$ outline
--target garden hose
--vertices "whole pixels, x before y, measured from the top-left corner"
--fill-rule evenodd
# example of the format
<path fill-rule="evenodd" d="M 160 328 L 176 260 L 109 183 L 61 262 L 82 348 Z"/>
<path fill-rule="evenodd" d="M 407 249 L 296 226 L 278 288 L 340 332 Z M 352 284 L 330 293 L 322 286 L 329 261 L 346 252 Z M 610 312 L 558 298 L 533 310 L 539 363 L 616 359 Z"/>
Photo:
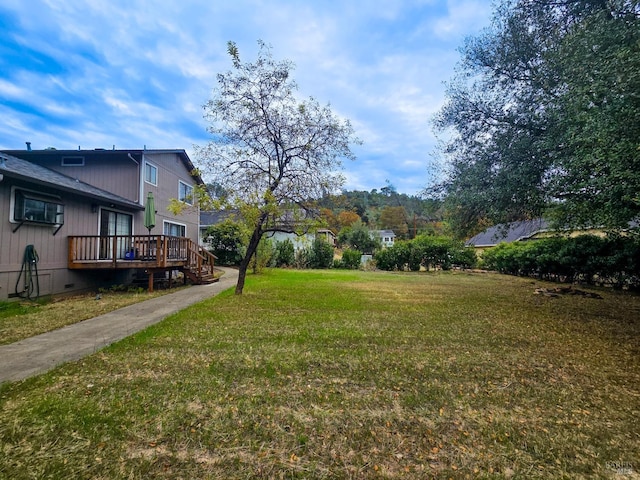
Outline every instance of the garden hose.
<path fill-rule="evenodd" d="M 16 295 L 25 298 L 31 299 L 39 297 L 39 280 L 38 276 L 37 265 L 39 258 L 34 246 L 35 245 L 27 245 L 24 253 L 22 267 L 17 280 L 15 290 Z M 18 289 L 21 282 L 21 278 L 23 279 L 22 285 L 24 290 L 20 291 Z"/>

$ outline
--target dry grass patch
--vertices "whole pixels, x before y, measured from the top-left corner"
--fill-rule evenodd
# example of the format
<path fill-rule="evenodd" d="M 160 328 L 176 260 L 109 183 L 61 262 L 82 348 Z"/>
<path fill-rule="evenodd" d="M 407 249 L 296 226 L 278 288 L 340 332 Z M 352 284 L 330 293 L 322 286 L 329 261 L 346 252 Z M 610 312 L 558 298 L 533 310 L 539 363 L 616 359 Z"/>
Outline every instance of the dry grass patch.
<path fill-rule="evenodd" d="M 6 303 L 0 303 L 0 345 L 12 343 L 29 337 L 50 331 L 113 311 L 129 305 L 174 292 L 184 287 L 171 288 L 173 289 L 159 290 L 149 293 L 145 291 L 125 292 L 111 292 L 101 293 L 98 298 L 95 293 L 49 298 L 37 301 L 26 301 Z"/>
<path fill-rule="evenodd" d="M 250 279 L 243 297 L 224 294 L 190 308 L 87 359 L 24 382 L 3 386 L 0 392 L 0 478 L 296 478 L 637 478 L 640 444 L 637 420 L 640 409 L 640 297 L 601 291 L 602 300 L 580 297 L 544 298 L 533 293 L 543 283 L 497 275 L 437 274 L 406 275 L 345 272 L 273 271 Z"/>

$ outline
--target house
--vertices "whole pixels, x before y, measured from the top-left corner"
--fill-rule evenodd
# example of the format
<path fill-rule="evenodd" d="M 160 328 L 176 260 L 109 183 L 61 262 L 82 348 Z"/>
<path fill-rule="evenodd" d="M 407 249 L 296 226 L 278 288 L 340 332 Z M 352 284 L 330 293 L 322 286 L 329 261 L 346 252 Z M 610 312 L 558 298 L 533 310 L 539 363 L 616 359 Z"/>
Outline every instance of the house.
<path fill-rule="evenodd" d="M 200 211 L 200 244 L 206 247 L 207 241 L 207 231 L 209 227 L 219 224 L 227 220 L 236 220 L 239 213 L 239 211 L 234 209 L 227 209 L 229 210 L 206 211 Z"/>
<path fill-rule="evenodd" d="M 294 247 L 294 251 L 298 251 L 305 248 L 310 248 L 316 238 L 321 238 L 334 248 L 336 244 L 336 236 L 330 229 L 318 229 L 316 230 L 300 234 L 289 232 L 270 232 L 265 235 L 266 239 L 271 240 L 274 244 L 288 240 L 290 240 Z"/>
<path fill-rule="evenodd" d="M 480 256 L 484 250 L 497 246 L 500 243 L 505 243 L 531 241 L 558 235 L 563 235 L 571 237 L 587 234 L 602 236 L 607 234 L 603 229 L 595 228 L 588 228 L 572 230 L 556 230 L 551 227 L 547 221 L 541 218 L 519 221 L 506 224 L 495 225 L 476 235 L 465 242 L 466 246 L 474 248 Z M 636 228 L 638 222 L 629 222 L 629 229 Z"/>
<path fill-rule="evenodd" d="M 465 242 L 465 246 L 474 247 L 479 254 L 486 249 L 495 246 L 503 242 L 509 243 L 527 241 L 547 236 L 552 232 L 547 221 L 540 218 L 538 219 L 518 221 L 507 224 L 501 224 L 493 226 L 476 235 Z"/>
<path fill-rule="evenodd" d="M 336 244 L 337 238 L 335 234 L 332 230 L 328 229 L 318 229 L 316 232 L 316 237 L 320 237 L 330 245 L 335 248 Z"/>
<path fill-rule="evenodd" d="M 391 230 L 373 230 L 370 232 L 373 238 L 379 238 L 383 247 L 391 247 L 394 245 L 396 237 L 395 233 Z"/>
<path fill-rule="evenodd" d="M 330 229 L 320 228 L 312 232 L 311 231 L 299 234 L 290 230 L 295 230 L 296 221 L 290 212 L 285 212 L 280 220 L 280 225 L 284 231 L 271 231 L 266 234 L 264 238 L 276 243 L 284 241 L 288 239 L 293 243 L 295 251 L 311 246 L 315 238 L 321 238 L 334 247 L 336 246 L 336 236 Z M 206 245 L 206 232 L 209 227 L 220 223 L 228 219 L 237 220 L 240 213 L 238 210 L 231 209 L 222 211 L 204 211 L 200 213 L 200 229 L 201 233 L 200 237 L 201 245 Z"/>
<path fill-rule="evenodd" d="M 199 212 L 196 205 L 175 216 L 167 210 L 171 198 L 177 198 L 188 204 L 193 202 L 194 186 L 203 183 L 201 177 L 192 174 L 194 167 L 184 150 L 27 150 L 0 151 L 0 233 L 0 301 L 22 294 L 24 276 L 35 276 L 39 295 L 67 293 L 113 284 L 128 283 L 136 271 L 147 271 L 152 286 L 154 273 L 182 270 L 195 280 L 205 281 L 213 269 L 213 257 L 198 247 L 199 225 Z M 144 227 L 145 202 L 149 193 L 153 194 L 156 212 L 155 225 L 150 230 Z M 23 261 L 29 245 L 37 252 L 37 263 Z"/>

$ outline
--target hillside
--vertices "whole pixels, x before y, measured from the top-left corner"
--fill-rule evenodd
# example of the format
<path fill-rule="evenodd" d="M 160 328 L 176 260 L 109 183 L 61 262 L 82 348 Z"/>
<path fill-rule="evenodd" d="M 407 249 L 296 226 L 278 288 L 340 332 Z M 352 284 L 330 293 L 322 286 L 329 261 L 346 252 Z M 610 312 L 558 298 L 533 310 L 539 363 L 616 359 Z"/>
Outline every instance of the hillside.
<path fill-rule="evenodd" d="M 360 220 L 371 229 L 391 229 L 401 238 L 412 238 L 417 234 L 425 232 L 439 232 L 442 228 L 442 203 L 436 200 L 425 199 L 396 192 L 392 187 L 387 186 L 379 190 L 375 189 L 368 191 L 344 191 L 339 195 L 326 196 L 319 201 L 319 207 L 330 228 L 337 233 L 343 227 Z"/>

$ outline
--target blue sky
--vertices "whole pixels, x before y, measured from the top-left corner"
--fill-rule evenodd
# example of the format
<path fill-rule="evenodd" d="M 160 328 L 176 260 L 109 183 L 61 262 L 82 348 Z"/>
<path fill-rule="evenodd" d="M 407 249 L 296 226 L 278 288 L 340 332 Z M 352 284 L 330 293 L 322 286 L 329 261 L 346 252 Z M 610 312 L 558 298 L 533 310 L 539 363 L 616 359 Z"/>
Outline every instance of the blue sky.
<path fill-rule="evenodd" d="M 183 148 L 191 155 L 194 145 L 203 145 L 209 140 L 202 108 L 216 84 L 216 73 L 229 71 L 231 64 L 225 49 L 228 40 L 236 41 L 243 60 L 252 61 L 256 57 L 259 39 L 272 46 L 273 58 L 294 61 L 294 75 L 301 97 L 313 96 L 322 103 L 330 103 L 335 113 L 350 120 L 363 144 L 354 148 L 358 160 L 344 162 L 347 190 L 381 189 L 389 181 L 401 193 L 416 194 L 429 183 L 435 138 L 428 121 L 444 102 L 444 82 L 451 78 L 464 38 L 489 25 L 491 10 L 489 0 L 152 0 L 4 0 L 0 6 L 0 64 L 3 70 L 0 79 L 0 149 L 22 149 L 29 140 L 34 149 L 53 147 L 60 149 L 94 148 L 141 149 Z"/>

